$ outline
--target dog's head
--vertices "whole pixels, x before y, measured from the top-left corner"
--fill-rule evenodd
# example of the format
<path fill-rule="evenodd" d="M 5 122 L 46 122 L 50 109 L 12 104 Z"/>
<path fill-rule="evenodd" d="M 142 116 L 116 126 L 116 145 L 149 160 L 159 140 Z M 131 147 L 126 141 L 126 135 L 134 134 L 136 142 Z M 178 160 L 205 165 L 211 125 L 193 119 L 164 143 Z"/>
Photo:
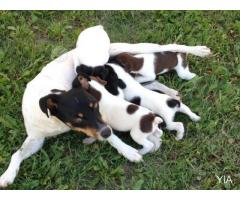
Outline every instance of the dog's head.
<path fill-rule="evenodd" d="M 94 68 L 83 65 L 79 65 L 81 66 L 77 67 L 77 73 L 83 76 L 88 79 L 93 79 L 104 85 L 107 90 L 112 94 L 114 95 L 118 95 L 119 93 L 118 88 L 124 89 L 126 86 L 124 82 L 120 79 L 111 66 L 107 65 L 94 67 Z"/>
<path fill-rule="evenodd" d="M 98 93 L 98 90 L 90 93 L 84 89 L 89 87 L 88 82 L 84 77 L 84 81 L 78 84 L 82 87 L 75 87 L 70 90 L 66 92 L 61 90 L 60 94 L 50 94 L 44 97 L 39 100 L 39 104 L 42 111 L 49 117 L 50 115 L 56 117 L 67 125 L 72 129 L 78 132 L 82 132 L 91 137 L 94 137 L 98 139 L 108 138 L 111 134 L 111 129 L 103 121 L 100 114 L 98 102 L 101 97 Z M 94 92 L 94 95 L 90 94 Z"/>

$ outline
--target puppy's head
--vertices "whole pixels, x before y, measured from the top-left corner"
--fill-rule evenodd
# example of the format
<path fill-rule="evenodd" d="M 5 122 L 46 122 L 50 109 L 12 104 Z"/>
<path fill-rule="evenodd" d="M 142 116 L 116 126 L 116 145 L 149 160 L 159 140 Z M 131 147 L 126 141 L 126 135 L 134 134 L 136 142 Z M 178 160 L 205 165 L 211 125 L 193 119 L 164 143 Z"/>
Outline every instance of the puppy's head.
<path fill-rule="evenodd" d="M 111 130 L 103 121 L 99 112 L 98 100 L 84 89 L 83 88 L 89 87 L 87 80 L 86 81 L 82 87 L 76 87 L 66 92 L 62 92 L 59 94 L 50 94 L 44 97 L 39 100 L 39 104 L 42 111 L 49 117 L 50 115 L 56 117 L 67 125 L 72 129 L 78 132 L 82 132 L 91 137 L 94 137 L 98 139 L 108 138 L 111 134 Z"/>

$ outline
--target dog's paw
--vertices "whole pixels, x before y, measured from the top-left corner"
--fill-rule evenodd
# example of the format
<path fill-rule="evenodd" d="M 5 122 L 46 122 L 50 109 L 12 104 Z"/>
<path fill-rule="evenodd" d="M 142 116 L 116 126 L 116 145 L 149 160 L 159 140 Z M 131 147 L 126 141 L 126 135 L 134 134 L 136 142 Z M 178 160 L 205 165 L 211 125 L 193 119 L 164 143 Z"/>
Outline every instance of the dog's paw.
<path fill-rule="evenodd" d="M 167 92 L 169 93 L 165 93 L 168 95 L 173 98 L 177 100 L 181 100 L 180 93 L 177 91 L 173 89 L 171 89 Z"/>
<path fill-rule="evenodd" d="M 92 144 L 96 142 L 96 139 L 91 137 L 90 137 L 83 139 L 82 143 L 88 145 Z"/>
<path fill-rule="evenodd" d="M 191 118 L 192 121 L 197 122 L 201 120 L 201 117 L 196 114 L 194 114 Z"/>
<path fill-rule="evenodd" d="M 139 154 L 138 150 L 135 149 L 131 147 L 132 148 L 125 149 L 124 151 L 120 152 L 119 153 L 121 154 L 130 161 L 133 162 L 139 162 L 143 161 L 142 155 Z"/>
<path fill-rule="evenodd" d="M 0 178 L 0 188 L 5 188 L 11 184 L 13 183 L 15 176 L 13 176 L 13 175 L 8 173 L 4 173 Z"/>
<path fill-rule="evenodd" d="M 182 79 L 186 80 L 190 80 L 197 76 L 195 73 L 194 73 L 188 72 L 190 73 L 185 74 L 184 78 L 183 76 Z"/>
<path fill-rule="evenodd" d="M 206 57 L 211 55 L 211 51 L 210 48 L 209 48 L 205 46 L 197 46 L 193 47 L 193 48 L 191 52 L 191 54 L 201 57 Z"/>
<path fill-rule="evenodd" d="M 178 132 L 175 138 L 177 142 L 178 141 L 179 141 L 183 139 L 184 135 L 185 134 L 179 133 Z"/>

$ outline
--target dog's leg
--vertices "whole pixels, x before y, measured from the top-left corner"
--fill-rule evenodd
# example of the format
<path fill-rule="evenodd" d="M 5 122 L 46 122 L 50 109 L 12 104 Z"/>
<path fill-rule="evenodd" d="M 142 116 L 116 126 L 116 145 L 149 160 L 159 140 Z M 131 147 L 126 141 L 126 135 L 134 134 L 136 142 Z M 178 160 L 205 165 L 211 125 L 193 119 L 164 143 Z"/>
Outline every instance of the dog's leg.
<path fill-rule="evenodd" d="M 142 161 L 142 157 L 135 148 L 132 147 L 126 144 L 121 140 L 114 134 L 112 133 L 106 140 L 121 154 L 126 158 L 131 161 L 134 162 L 138 162 Z"/>
<path fill-rule="evenodd" d="M 184 136 L 184 126 L 182 122 L 176 122 L 170 121 L 172 122 L 166 122 L 167 126 L 166 128 L 169 130 L 173 130 L 177 131 L 177 133 L 175 139 L 177 140 L 181 140 Z"/>
<path fill-rule="evenodd" d="M 33 154 L 37 152 L 42 146 L 44 141 L 44 138 L 35 138 L 27 137 L 20 149 L 12 155 L 10 163 L 7 170 L 5 172 L 0 178 L 0 187 L 6 187 L 10 184 L 12 184 L 19 170 L 21 162 L 25 159 L 29 157 Z"/>
<path fill-rule="evenodd" d="M 153 134 L 149 136 L 148 139 L 148 140 L 154 144 L 154 146 L 151 151 L 152 152 L 153 152 L 157 151 L 160 147 L 162 142 L 161 138 L 158 137 Z"/>
<path fill-rule="evenodd" d="M 110 56 L 114 56 L 121 53 L 126 52 L 135 54 L 148 53 L 160 52 L 167 51 L 183 53 L 192 54 L 197 56 L 204 57 L 208 56 L 211 54 L 211 50 L 208 47 L 204 46 L 190 46 L 174 44 L 162 45 L 150 43 L 140 43 L 136 44 L 122 43 L 112 43 L 110 46 L 110 51 L 109 49 Z"/>
<path fill-rule="evenodd" d="M 189 116 L 192 121 L 197 122 L 202 118 L 196 114 L 197 113 L 192 112 L 190 108 L 184 104 L 182 102 L 179 109 L 179 112 L 183 113 Z"/>
<path fill-rule="evenodd" d="M 166 86 L 162 84 L 157 81 L 153 81 L 148 83 L 143 83 L 142 85 L 146 88 L 154 91 L 163 93 L 168 95 L 175 99 L 180 100 L 180 97 L 178 91 L 177 91 Z"/>
<path fill-rule="evenodd" d="M 180 78 L 186 80 L 190 80 L 196 76 L 196 74 L 189 71 L 189 67 L 184 68 L 184 67 L 180 65 L 175 68 L 175 69 L 177 73 Z"/>
<path fill-rule="evenodd" d="M 138 75 L 133 78 L 138 82 L 141 83 L 152 81 L 154 81 L 156 77 L 156 75 L 154 74 L 150 75 Z"/>
<path fill-rule="evenodd" d="M 143 146 L 143 148 L 139 150 L 139 153 L 142 155 L 144 155 L 152 151 L 153 151 L 154 147 L 154 143 L 152 141 L 148 140 L 149 135 L 145 134 L 147 133 L 143 133 L 137 128 L 133 128 L 130 132 L 130 134 L 133 140 L 138 144 Z"/>

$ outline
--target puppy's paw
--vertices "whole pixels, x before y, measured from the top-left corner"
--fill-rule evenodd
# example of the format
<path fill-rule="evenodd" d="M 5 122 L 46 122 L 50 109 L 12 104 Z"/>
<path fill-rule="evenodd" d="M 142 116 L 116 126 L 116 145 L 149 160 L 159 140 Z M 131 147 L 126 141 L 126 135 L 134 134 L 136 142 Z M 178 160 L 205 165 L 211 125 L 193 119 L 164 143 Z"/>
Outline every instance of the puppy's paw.
<path fill-rule="evenodd" d="M 126 158 L 130 161 L 133 162 L 139 162 L 143 161 L 142 155 L 139 154 L 138 150 L 135 149 L 131 147 L 132 148 L 129 148 L 123 151 L 124 152 L 118 152 L 120 153 Z"/>
<path fill-rule="evenodd" d="M 173 98 L 177 100 L 181 100 L 180 93 L 177 91 L 173 89 L 170 89 L 168 93 L 165 93 L 168 95 Z"/>
<path fill-rule="evenodd" d="M 175 138 L 177 142 L 178 141 L 179 141 L 183 139 L 184 135 L 185 134 L 179 133 L 178 132 Z"/>
<path fill-rule="evenodd" d="M 197 76 L 195 73 L 192 73 L 190 72 L 186 74 L 185 75 L 183 78 L 185 80 L 190 80 Z"/>
<path fill-rule="evenodd" d="M 191 115 L 191 120 L 195 122 L 197 122 L 201 120 L 201 117 L 196 114 L 195 113 L 192 117 Z"/>
<path fill-rule="evenodd" d="M 92 137 L 88 137 L 88 138 L 83 139 L 82 143 L 88 145 L 92 144 L 96 142 L 96 139 Z"/>
<path fill-rule="evenodd" d="M 210 48 L 209 48 L 205 46 L 197 46 L 193 47 L 193 48 L 191 52 L 191 54 L 201 57 L 206 57 L 211 55 L 211 51 Z"/>

